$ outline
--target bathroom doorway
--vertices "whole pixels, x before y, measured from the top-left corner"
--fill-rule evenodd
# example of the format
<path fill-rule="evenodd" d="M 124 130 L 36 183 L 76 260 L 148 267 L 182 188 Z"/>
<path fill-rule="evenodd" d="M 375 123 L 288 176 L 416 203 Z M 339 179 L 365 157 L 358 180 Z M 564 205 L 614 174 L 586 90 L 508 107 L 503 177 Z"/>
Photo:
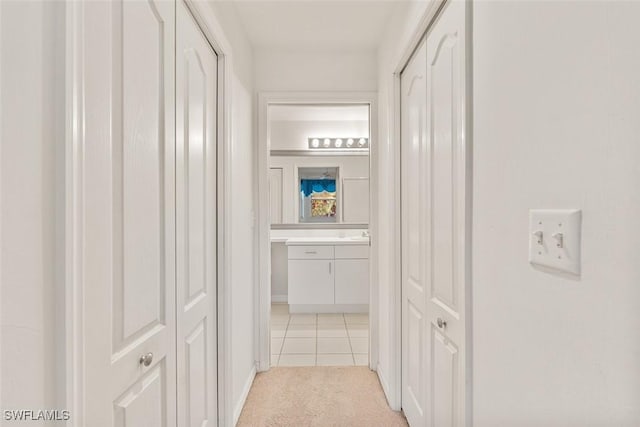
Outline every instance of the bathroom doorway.
<path fill-rule="evenodd" d="M 377 287 L 370 270 L 374 264 L 371 235 L 375 235 L 375 223 L 371 207 L 375 202 L 375 178 L 371 173 L 371 163 L 375 157 L 375 133 L 371 118 L 375 116 L 374 94 L 326 94 L 319 100 L 317 94 L 264 94 L 260 96 L 259 117 L 257 204 L 260 217 L 258 231 L 259 253 L 256 344 L 259 371 L 267 371 L 270 367 L 305 366 L 376 366 L 375 313 L 370 312 Z"/>

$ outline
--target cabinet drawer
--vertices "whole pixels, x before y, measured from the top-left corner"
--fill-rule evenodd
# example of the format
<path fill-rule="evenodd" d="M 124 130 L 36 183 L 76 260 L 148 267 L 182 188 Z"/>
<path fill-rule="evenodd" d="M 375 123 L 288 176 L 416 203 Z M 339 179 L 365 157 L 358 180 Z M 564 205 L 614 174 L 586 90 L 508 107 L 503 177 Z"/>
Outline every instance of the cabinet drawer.
<path fill-rule="evenodd" d="M 365 245 L 344 245 L 342 246 L 335 246 L 335 259 L 369 259 L 369 246 Z"/>
<path fill-rule="evenodd" d="M 288 246 L 288 259 L 334 259 L 334 246 L 299 246 Z"/>

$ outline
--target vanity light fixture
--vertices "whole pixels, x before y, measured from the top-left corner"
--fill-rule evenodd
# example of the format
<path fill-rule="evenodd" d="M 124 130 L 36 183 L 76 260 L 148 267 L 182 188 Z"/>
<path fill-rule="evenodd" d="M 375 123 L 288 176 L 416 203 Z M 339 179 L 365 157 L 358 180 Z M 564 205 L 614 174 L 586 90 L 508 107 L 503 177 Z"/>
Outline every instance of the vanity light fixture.
<path fill-rule="evenodd" d="M 308 147 L 311 149 L 337 149 L 342 150 L 347 149 L 360 151 L 369 149 L 369 139 L 364 137 L 358 138 L 310 138 L 308 140 Z"/>

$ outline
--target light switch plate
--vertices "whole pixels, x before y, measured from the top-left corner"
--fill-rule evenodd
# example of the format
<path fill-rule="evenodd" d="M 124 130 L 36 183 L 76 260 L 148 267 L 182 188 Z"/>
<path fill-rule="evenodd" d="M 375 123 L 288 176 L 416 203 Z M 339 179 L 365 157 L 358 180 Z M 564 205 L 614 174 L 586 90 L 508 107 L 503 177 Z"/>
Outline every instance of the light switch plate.
<path fill-rule="evenodd" d="M 529 263 L 545 268 L 580 276 L 581 266 L 580 257 L 581 239 L 581 211 L 573 209 L 561 210 L 537 209 L 530 211 L 529 244 Z"/>

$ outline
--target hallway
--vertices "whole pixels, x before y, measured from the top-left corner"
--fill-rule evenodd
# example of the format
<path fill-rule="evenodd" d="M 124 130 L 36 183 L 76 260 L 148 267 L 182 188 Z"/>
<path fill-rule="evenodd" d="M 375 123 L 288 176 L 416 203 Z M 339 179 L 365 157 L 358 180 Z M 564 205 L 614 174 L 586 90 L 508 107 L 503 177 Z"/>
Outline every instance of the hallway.
<path fill-rule="evenodd" d="M 395 427 L 408 426 L 407 422 L 401 413 L 390 410 L 377 377 L 375 373 L 364 367 L 298 367 L 294 368 L 274 368 L 269 371 L 257 375 L 237 425 L 241 427 Z"/>
<path fill-rule="evenodd" d="M 640 190 L 640 1 L 616 0 L 59 0 L 0 0 L 0 418 L 1 427 L 24 425 L 80 427 L 390 426 L 435 427 L 640 427 Z M 27 419 L 41 413 L 65 419 Z"/>

